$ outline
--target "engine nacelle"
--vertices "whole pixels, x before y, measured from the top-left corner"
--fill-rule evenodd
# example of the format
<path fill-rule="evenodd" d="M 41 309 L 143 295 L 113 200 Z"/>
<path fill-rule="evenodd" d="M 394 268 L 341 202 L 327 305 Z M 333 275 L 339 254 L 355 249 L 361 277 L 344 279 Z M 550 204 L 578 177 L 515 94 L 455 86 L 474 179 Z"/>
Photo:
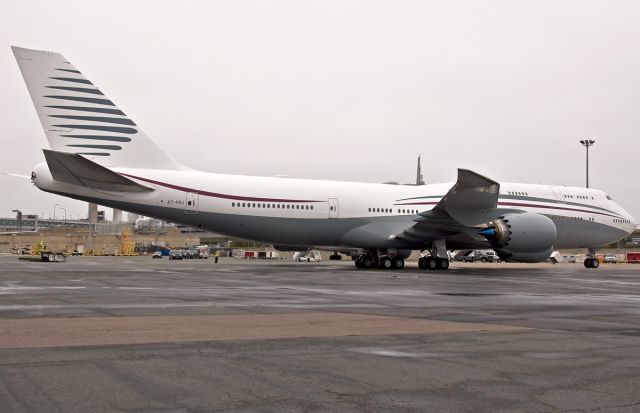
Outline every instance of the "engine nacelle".
<path fill-rule="evenodd" d="M 491 243 L 495 251 L 502 260 L 522 262 L 539 262 L 547 260 L 553 251 L 553 245 L 556 239 L 556 227 L 553 221 L 546 216 L 534 213 L 508 214 L 493 223 L 493 228 L 481 231 Z"/>

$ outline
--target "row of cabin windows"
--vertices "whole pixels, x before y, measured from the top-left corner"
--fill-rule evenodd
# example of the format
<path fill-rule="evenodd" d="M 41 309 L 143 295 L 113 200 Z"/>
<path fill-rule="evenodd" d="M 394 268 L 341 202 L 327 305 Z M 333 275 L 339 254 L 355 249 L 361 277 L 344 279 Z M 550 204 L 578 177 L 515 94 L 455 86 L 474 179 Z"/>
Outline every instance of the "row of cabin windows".
<path fill-rule="evenodd" d="M 592 197 L 581 195 L 571 195 L 563 194 L 563 197 L 569 199 L 574 199 L 574 198 L 587 200 L 590 199 L 594 200 L 594 197 Z"/>
<path fill-rule="evenodd" d="M 549 217 L 553 220 L 565 219 L 576 220 L 585 220 L 585 219 L 585 218 L 574 216 L 563 216 L 553 215 L 549 215 Z M 594 222 L 595 222 L 595 219 L 590 217 L 591 218 L 586 218 L 587 221 L 588 220 Z"/>
<path fill-rule="evenodd" d="M 614 219 L 613 221 L 616 223 L 630 223 L 630 220 L 622 219 Z"/>
<path fill-rule="evenodd" d="M 563 197 L 567 199 L 573 199 L 575 198 L 580 199 L 584 199 L 586 200 L 590 198 L 593 200 L 595 198 L 591 197 L 582 195 L 573 195 L 563 194 Z M 529 196 L 528 192 L 512 191 L 508 191 L 508 195 L 523 196 Z"/>
<path fill-rule="evenodd" d="M 368 212 L 390 213 L 393 213 L 393 209 L 389 208 L 368 208 Z M 419 210 L 407 209 L 398 209 L 397 212 L 399 214 L 417 214 Z"/>
<path fill-rule="evenodd" d="M 289 204 L 281 204 L 259 203 L 248 203 L 232 202 L 232 207 L 243 207 L 256 208 L 275 209 L 279 209 L 314 210 L 313 205 L 301 205 L 297 204 L 293 205 Z"/>

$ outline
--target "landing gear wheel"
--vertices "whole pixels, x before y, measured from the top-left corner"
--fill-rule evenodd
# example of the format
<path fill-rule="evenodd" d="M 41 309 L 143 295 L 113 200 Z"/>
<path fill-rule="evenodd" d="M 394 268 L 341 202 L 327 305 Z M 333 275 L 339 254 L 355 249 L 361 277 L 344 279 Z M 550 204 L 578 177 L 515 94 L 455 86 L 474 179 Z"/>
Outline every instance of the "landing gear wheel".
<path fill-rule="evenodd" d="M 370 257 L 366 256 L 365 255 L 362 259 L 362 264 L 365 269 L 371 268 L 372 264 L 372 261 Z"/>
<path fill-rule="evenodd" d="M 420 257 L 418 261 L 418 265 L 419 269 L 424 270 L 428 269 L 427 268 L 426 261 L 426 257 Z"/>
<path fill-rule="evenodd" d="M 598 268 L 600 263 L 596 258 L 589 257 L 584 260 L 584 264 L 585 268 Z"/>
<path fill-rule="evenodd" d="M 449 264 L 450 264 L 448 259 L 438 259 L 438 268 L 442 270 L 446 270 L 449 268 Z"/>
<path fill-rule="evenodd" d="M 379 267 L 383 269 L 391 269 L 392 267 L 392 260 L 388 257 L 385 256 L 385 257 L 380 258 L 379 263 Z"/>
<path fill-rule="evenodd" d="M 355 258 L 355 266 L 360 269 L 364 268 L 363 264 L 362 260 L 363 262 L 362 256 L 359 256 Z"/>
<path fill-rule="evenodd" d="M 436 270 L 438 267 L 438 261 L 436 258 L 432 257 L 428 257 L 426 260 L 426 266 L 428 270 Z"/>
<path fill-rule="evenodd" d="M 405 263 L 404 264 L 404 259 L 400 258 L 396 258 L 392 260 L 393 268 L 396 269 L 401 269 L 404 267 Z"/>

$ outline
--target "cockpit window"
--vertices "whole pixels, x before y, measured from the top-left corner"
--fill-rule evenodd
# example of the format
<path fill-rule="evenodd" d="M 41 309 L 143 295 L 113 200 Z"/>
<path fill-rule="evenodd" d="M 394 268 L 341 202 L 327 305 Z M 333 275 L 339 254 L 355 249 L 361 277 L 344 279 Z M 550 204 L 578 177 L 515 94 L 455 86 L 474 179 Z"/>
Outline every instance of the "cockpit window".
<path fill-rule="evenodd" d="M 606 195 L 607 200 L 613 201 L 612 200 L 612 198 L 608 195 Z"/>

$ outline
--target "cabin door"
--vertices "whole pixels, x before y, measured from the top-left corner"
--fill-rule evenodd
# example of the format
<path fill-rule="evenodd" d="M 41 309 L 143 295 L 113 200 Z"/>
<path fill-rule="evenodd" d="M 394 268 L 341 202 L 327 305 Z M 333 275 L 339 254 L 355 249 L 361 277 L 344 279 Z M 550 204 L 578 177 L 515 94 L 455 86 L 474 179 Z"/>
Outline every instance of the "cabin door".
<path fill-rule="evenodd" d="M 339 216 L 339 207 L 337 198 L 330 198 L 328 199 L 329 209 L 329 218 L 338 218 Z"/>
<path fill-rule="evenodd" d="M 566 202 L 562 193 L 559 187 L 552 186 L 549 188 L 551 188 L 557 201 L 564 203 Z"/>
<path fill-rule="evenodd" d="M 186 195 L 185 210 L 185 214 L 197 214 L 198 212 L 198 199 L 199 195 L 196 193 L 191 193 L 187 192 Z"/>

